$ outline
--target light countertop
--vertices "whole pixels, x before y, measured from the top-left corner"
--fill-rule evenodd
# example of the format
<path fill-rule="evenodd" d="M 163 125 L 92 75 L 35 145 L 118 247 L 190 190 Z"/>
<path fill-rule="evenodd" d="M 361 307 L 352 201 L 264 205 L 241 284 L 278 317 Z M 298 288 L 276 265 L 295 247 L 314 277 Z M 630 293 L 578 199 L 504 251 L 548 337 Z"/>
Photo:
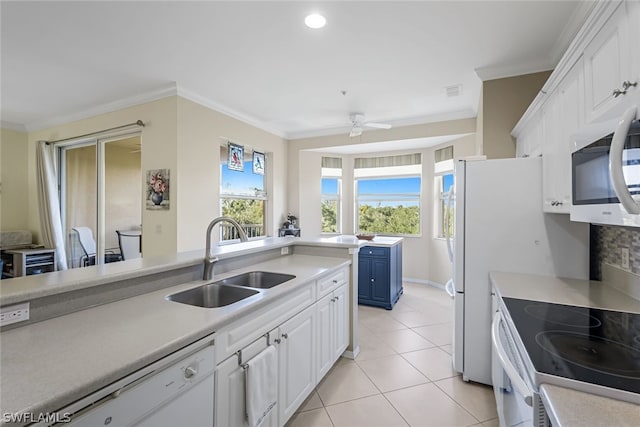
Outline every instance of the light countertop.
<path fill-rule="evenodd" d="M 134 259 L 126 261 L 60 271 L 43 274 L 20 277 L 2 281 L 0 288 L 0 306 L 4 306 L 66 292 L 98 286 L 117 281 L 132 279 L 145 275 L 165 272 L 170 270 L 202 264 L 205 250 L 204 249 L 178 253 L 172 255 Z M 212 248 L 212 254 L 222 260 L 229 258 L 261 252 L 266 250 L 299 245 L 340 248 L 357 248 L 363 245 L 353 236 L 339 236 L 332 238 L 303 239 L 291 237 L 275 238 L 270 238 L 241 243 L 218 246 Z"/>
<path fill-rule="evenodd" d="M 490 280 L 501 297 L 506 297 L 539 301 L 561 304 L 589 307 L 628 312 L 640 313 L 640 301 L 633 298 L 615 289 L 604 282 L 562 278 L 534 275 L 497 272 L 490 272 Z"/>
<path fill-rule="evenodd" d="M 626 294 L 619 291 L 606 282 L 559 278 L 553 277 L 499 272 L 490 272 L 490 279 L 499 297 L 506 297 L 612 310 L 640 313 L 640 302 Z M 602 426 L 637 426 L 640 419 L 640 406 L 635 404 L 592 394 L 551 384 L 542 384 L 539 389 L 553 426 L 565 427 Z"/>
<path fill-rule="evenodd" d="M 636 427 L 640 422 L 640 405 L 616 400 L 554 385 L 544 384 L 540 387 L 540 392 L 553 426 L 564 427 L 582 427 L 586 426 L 595 427 Z"/>
<path fill-rule="evenodd" d="M 403 241 L 403 237 L 393 237 L 376 236 L 371 241 L 363 240 L 358 240 L 361 242 L 361 246 L 368 246 L 387 247 L 391 247 L 399 244 Z"/>
<path fill-rule="evenodd" d="M 293 254 L 218 275 L 215 279 L 223 279 L 246 271 L 261 270 L 294 274 L 296 278 L 231 305 L 212 309 L 196 307 L 165 300 L 166 295 L 205 283 L 200 281 L 184 284 L 84 310 L 0 333 L 2 346 L 0 387 L 2 391 L 2 413 L 30 412 L 37 413 L 57 410 L 213 332 L 243 315 L 295 291 L 301 285 L 317 278 L 327 271 L 349 264 L 349 259 Z M 128 266 L 122 266 L 123 274 L 127 274 Z M 187 255 L 182 262 L 190 262 Z"/>

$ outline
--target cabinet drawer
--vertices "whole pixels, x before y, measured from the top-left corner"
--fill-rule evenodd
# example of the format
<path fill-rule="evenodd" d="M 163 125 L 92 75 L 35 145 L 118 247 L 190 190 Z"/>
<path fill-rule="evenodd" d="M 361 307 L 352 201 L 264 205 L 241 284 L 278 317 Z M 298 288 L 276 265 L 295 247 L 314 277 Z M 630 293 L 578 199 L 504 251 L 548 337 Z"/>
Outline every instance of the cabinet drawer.
<path fill-rule="evenodd" d="M 389 248 L 381 247 L 365 246 L 360 249 L 359 253 L 360 255 L 371 256 L 381 256 L 388 257 L 389 255 Z"/>
<path fill-rule="evenodd" d="M 322 278 L 317 281 L 318 299 L 329 293 L 337 287 L 347 282 L 347 277 L 348 273 L 346 268 L 343 268 L 326 276 Z"/>
<path fill-rule="evenodd" d="M 256 312 L 245 317 L 239 322 L 234 322 L 218 331 L 216 335 L 216 348 L 218 360 L 223 360 L 232 354 L 239 350 L 277 326 L 281 324 L 309 305 L 315 302 L 315 291 L 314 282 L 312 282 L 301 286 L 301 289 L 286 297 L 284 303 L 276 304 L 270 304 L 261 308 Z"/>

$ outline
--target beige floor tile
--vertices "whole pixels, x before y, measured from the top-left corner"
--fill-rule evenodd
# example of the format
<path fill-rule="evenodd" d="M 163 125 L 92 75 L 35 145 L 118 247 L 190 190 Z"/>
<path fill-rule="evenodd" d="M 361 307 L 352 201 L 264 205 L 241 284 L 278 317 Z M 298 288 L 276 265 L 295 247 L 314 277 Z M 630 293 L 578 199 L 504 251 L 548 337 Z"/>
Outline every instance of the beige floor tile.
<path fill-rule="evenodd" d="M 439 307 L 433 308 L 433 307 L 427 310 L 413 311 L 407 311 L 392 313 L 391 316 L 397 321 L 410 328 L 414 328 L 422 326 L 443 323 L 450 321 L 452 316 L 449 310 Z"/>
<path fill-rule="evenodd" d="M 448 426 L 457 427 L 469 426 L 477 423 L 478 421 L 459 405 L 432 383 L 417 386 L 385 393 L 385 395 L 406 421 L 413 427 L 429 426 L 448 427 Z"/>
<path fill-rule="evenodd" d="M 384 332 L 380 332 L 376 334 L 383 342 L 391 346 L 396 352 L 400 353 L 414 351 L 433 347 L 436 345 L 410 329 L 405 329 L 403 330 Z"/>
<path fill-rule="evenodd" d="M 486 421 L 491 420 L 497 417 L 496 404 L 492 387 L 470 382 L 464 382 L 460 376 L 455 377 L 442 380 L 433 383 L 480 421 Z"/>
<path fill-rule="evenodd" d="M 316 390 L 314 390 L 311 394 L 300 407 L 297 412 L 303 412 L 316 409 L 322 408 L 323 404 Z"/>
<path fill-rule="evenodd" d="M 361 340 L 359 342 L 360 351 L 356 359 L 358 362 L 397 354 L 396 351 L 389 345 L 385 343 L 379 338 L 376 336 L 372 337 L 374 338 Z"/>
<path fill-rule="evenodd" d="M 445 345 L 439 346 L 441 349 L 451 355 L 453 355 L 453 347 L 450 343 L 449 345 Z"/>
<path fill-rule="evenodd" d="M 403 323 L 400 322 L 387 313 L 381 313 L 361 320 L 363 325 L 369 329 L 374 333 L 397 330 L 407 329 L 407 326 Z"/>
<path fill-rule="evenodd" d="M 409 426 L 392 405 L 381 394 L 330 406 L 329 405 L 326 409 L 335 427 L 373 427 L 377 426 L 382 427 Z"/>
<path fill-rule="evenodd" d="M 484 427 L 499 427 L 499 419 L 497 418 L 491 420 L 483 422 L 482 425 Z"/>
<path fill-rule="evenodd" d="M 358 365 L 354 361 L 349 361 L 335 366 L 325 377 L 317 387 L 317 391 L 320 398 L 325 406 L 372 395 L 380 393 L 377 388 Z"/>
<path fill-rule="evenodd" d="M 435 348 L 420 350 L 415 352 L 403 353 L 402 356 L 423 374 L 431 380 L 434 381 L 441 379 L 453 377 L 458 374 L 453 369 L 451 355 L 437 347 Z"/>
<path fill-rule="evenodd" d="M 393 355 L 369 360 L 357 361 L 359 365 L 380 391 L 385 392 L 428 382 L 428 379 L 409 363 L 399 355 Z"/>
<path fill-rule="evenodd" d="M 298 413 L 293 416 L 286 424 L 285 427 L 334 427 L 327 413 L 325 408 L 321 408 L 314 410 Z"/>
<path fill-rule="evenodd" d="M 419 334 L 423 337 L 436 345 L 440 346 L 450 344 L 452 343 L 453 334 L 452 323 L 442 323 L 444 324 L 439 324 L 417 327 L 412 330 Z"/>

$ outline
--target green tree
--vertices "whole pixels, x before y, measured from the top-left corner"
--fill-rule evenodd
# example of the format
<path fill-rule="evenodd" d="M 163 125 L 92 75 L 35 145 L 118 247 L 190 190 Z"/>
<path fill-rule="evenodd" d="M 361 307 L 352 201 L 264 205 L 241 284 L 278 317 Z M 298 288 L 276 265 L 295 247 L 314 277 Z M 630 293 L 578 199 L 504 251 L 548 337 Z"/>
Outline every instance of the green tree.
<path fill-rule="evenodd" d="M 322 232 L 337 232 L 337 201 L 333 200 L 326 200 L 321 203 L 322 213 Z"/>
<path fill-rule="evenodd" d="M 373 206 L 365 204 L 360 206 L 359 225 L 359 231 L 363 232 L 389 234 L 418 234 L 420 218 L 419 209 L 417 206 L 406 206 L 400 205 L 395 207 L 389 206 Z"/>

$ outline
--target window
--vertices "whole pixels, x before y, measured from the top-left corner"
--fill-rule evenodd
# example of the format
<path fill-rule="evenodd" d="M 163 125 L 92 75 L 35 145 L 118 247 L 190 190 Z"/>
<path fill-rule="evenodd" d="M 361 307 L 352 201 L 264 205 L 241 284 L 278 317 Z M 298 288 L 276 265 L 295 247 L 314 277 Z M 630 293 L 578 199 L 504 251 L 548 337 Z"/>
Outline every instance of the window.
<path fill-rule="evenodd" d="M 449 192 L 453 186 L 454 182 L 453 167 L 453 146 L 449 146 L 435 151 L 434 179 L 437 211 L 434 217 L 435 219 L 436 237 L 443 238 L 448 236 L 453 237 L 454 233 L 454 214 L 455 198 L 453 192 L 451 195 L 451 200 L 449 200 Z"/>
<path fill-rule="evenodd" d="M 355 159 L 354 174 L 356 181 L 357 225 L 358 232 L 363 232 L 390 235 L 420 235 L 421 162 L 420 153 L 411 155 Z"/>
<path fill-rule="evenodd" d="M 338 158 L 322 157 L 321 203 L 321 211 L 322 227 L 321 229 L 323 233 L 341 233 L 341 191 L 342 159 Z"/>
<path fill-rule="evenodd" d="M 266 208 L 267 196 L 265 189 L 265 175 L 253 173 L 253 151 L 245 146 L 244 155 L 244 171 L 229 170 L 228 165 L 228 149 L 226 145 L 220 148 L 221 161 L 220 180 L 220 197 L 221 215 L 233 218 L 241 224 L 249 238 L 266 237 L 265 212 Z M 232 226 L 222 223 L 220 227 L 220 241 L 227 241 L 239 239 L 238 234 Z"/>

